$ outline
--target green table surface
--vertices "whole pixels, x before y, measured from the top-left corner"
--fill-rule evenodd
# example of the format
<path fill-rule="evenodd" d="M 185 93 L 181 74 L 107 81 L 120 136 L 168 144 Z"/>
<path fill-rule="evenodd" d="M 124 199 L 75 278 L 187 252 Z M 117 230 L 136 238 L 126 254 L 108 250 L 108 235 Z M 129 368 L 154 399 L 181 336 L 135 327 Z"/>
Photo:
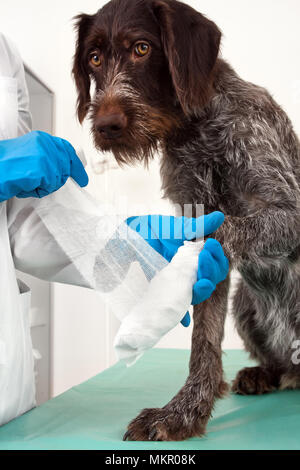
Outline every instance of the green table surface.
<path fill-rule="evenodd" d="M 145 354 L 134 366 L 127 368 L 120 363 L 25 414 L 0 428 L 0 449 L 81 449 L 130 450 L 134 449 L 165 450 L 171 449 L 186 450 L 243 449 L 300 449 L 300 391 L 282 391 L 260 396 L 239 396 L 231 394 L 224 399 L 218 400 L 204 438 L 194 438 L 180 442 L 123 442 L 122 437 L 128 423 L 142 408 L 162 406 L 166 404 L 184 383 L 187 375 L 189 356 L 189 351 L 172 349 L 153 349 Z M 223 362 L 227 380 L 231 381 L 239 369 L 251 364 L 246 353 L 238 350 L 224 351 Z"/>

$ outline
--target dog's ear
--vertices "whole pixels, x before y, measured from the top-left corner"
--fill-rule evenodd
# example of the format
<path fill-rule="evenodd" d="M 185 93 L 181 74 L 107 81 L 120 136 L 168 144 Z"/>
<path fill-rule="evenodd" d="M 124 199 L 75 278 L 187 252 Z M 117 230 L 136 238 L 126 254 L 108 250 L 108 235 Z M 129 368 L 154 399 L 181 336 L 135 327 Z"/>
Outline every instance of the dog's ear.
<path fill-rule="evenodd" d="M 75 16 L 75 29 L 77 32 L 76 48 L 73 63 L 72 73 L 75 80 L 77 91 L 77 113 L 80 124 L 85 118 L 89 108 L 91 99 L 90 96 L 90 77 L 87 68 L 87 64 L 84 55 L 84 41 L 89 28 L 93 21 L 94 16 L 83 14 Z"/>
<path fill-rule="evenodd" d="M 196 112 L 206 104 L 209 98 L 211 86 L 211 78 L 213 69 L 218 55 L 221 37 L 221 33 L 217 26 L 198 12 L 189 6 L 176 0 L 153 0 L 154 13 L 159 23 L 163 48 L 169 64 L 169 68 L 175 90 L 179 101 L 184 112 L 188 115 Z"/>

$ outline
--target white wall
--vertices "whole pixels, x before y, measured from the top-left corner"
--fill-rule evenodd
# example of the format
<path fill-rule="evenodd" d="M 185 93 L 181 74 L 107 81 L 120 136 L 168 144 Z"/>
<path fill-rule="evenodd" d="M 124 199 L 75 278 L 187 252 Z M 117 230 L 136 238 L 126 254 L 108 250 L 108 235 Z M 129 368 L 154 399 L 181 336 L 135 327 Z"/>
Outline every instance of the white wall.
<path fill-rule="evenodd" d="M 296 130 L 300 133 L 300 47 L 299 34 L 300 2 L 296 0 L 194 0 L 189 3 L 215 21 L 224 33 L 222 46 L 223 56 L 229 60 L 243 78 L 267 87 L 293 120 Z M 82 0 L 41 2 L 37 0 L 0 0 L 0 29 L 11 37 L 17 44 L 25 61 L 56 94 L 56 134 L 70 140 L 75 147 L 83 147 L 89 159 L 94 158 L 95 153 L 91 144 L 87 126 L 81 129 L 75 118 L 75 90 L 70 74 L 72 56 L 74 52 L 74 38 L 71 17 L 80 12 L 93 13 L 106 2 L 95 0 Z M 57 394 L 96 373 L 112 362 L 111 338 L 116 328 L 116 322 L 111 321 L 94 293 L 71 287 L 55 287 L 53 303 L 54 322 L 53 327 L 53 393 Z M 144 169 L 111 170 L 104 175 L 94 175 L 89 167 L 91 183 L 89 190 L 99 197 L 114 200 L 117 194 L 126 194 L 133 210 L 136 201 L 148 203 L 152 199 L 152 210 L 167 210 L 166 204 L 160 201 L 158 167 L 155 161 L 148 174 Z M 159 344 L 169 347 L 185 347 L 189 344 L 191 330 L 179 326 Z M 226 325 L 225 347 L 240 347 L 240 342 L 229 319 Z"/>

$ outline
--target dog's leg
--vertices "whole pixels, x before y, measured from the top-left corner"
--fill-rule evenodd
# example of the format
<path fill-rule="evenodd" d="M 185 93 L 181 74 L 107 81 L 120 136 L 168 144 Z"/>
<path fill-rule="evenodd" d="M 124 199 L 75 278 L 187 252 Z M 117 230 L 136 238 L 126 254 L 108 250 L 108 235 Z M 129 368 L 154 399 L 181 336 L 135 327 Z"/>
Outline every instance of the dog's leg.
<path fill-rule="evenodd" d="M 247 367 L 239 371 L 232 385 L 232 391 L 241 395 L 269 393 L 279 388 L 300 388 L 300 367 L 292 364 L 292 347 L 293 339 L 298 337 L 296 330 L 298 325 L 295 321 L 298 312 L 297 277 L 293 279 L 293 273 L 291 269 L 288 277 L 286 273 L 280 277 L 278 268 L 273 275 L 270 269 L 263 274 L 256 269 L 256 276 L 251 277 L 252 287 L 251 291 L 244 280 L 240 280 L 233 302 L 233 312 L 237 329 L 244 342 L 246 350 L 250 352 L 252 358 L 258 361 L 259 366 L 253 367 Z M 265 285 L 263 304 L 255 291 L 256 283 L 258 287 Z M 280 296 L 282 284 L 285 288 Z M 273 293 L 268 302 L 269 293 Z M 269 279 L 269 286 L 265 281 Z M 286 295 L 287 299 L 282 298 Z"/>
<path fill-rule="evenodd" d="M 194 308 L 194 324 L 189 376 L 184 386 L 172 400 L 164 408 L 145 409 L 130 423 L 123 439 L 134 440 L 182 440 L 190 437 L 203 435 L 214 405 L 215 398 L 223 396 L 227 391 L 227 385 L 223 380 L 221 342 L 223 337 L 224 323 L 226 312 L 229 281 L 227 278 L 224 282 L 220 283 L 211 298 Z"/>

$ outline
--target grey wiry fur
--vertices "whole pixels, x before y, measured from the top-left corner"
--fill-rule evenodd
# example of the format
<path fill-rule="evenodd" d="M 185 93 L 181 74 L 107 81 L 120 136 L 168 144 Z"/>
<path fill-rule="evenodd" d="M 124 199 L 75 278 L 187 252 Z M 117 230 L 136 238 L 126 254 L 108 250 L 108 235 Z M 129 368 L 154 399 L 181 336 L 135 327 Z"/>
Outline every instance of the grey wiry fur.
<path fill-rule="evenodd" d="M 103 151 L 111 150 L 119 162 L 126 163 L 149 159 L 159 146 L 163 152 L 161 172 L 165 195 L 176 204 L 203 204 L 207 213 L 216 210 L 224 211 L 226 222 L 214 235 L 222 244 L 231 262 L 240 272 L 242 277 L 234 301 L 235 322 L 247 349 L 260 365 L 239 371 L 232 389 L 238 393 L 265 393 L 277 388 L 298 387 L 300 383 L 300 366 L 292 363 L 293 342 L 300 337 L 300 188 L 300 144 L 285 113 L 274 101 L 267 91 L 243 80 L 218 55 L 221 33 L 215 24 L 189 6 L 175 0 L 112 0 L 94 15 L 79 15 L 77 25 L 78 37 L 73 70 L 78 92 L 78 117 L 81 122 L 91 106 L 90 81 L 94 81 L 97 94 L 92 106 L 93 132 L 96 147 Z M 222 369 L 221 350 L 229 283 L 228 279 L 217 286 L 212 297 L 194 309 L 194 325 L 189 377 L 177 395 L 164 407 L 144 410 L 129 425 L 125 439 L 140 440 L 178 440 L 204 433 L 216 397 L 221 397 L 226 391 Z M 116 115 L 124 124 L 114 139 L 104 122 L 108 117 L 112 123 Z M 135 42 L 148 39 L 150 53 L 141 58 L 135 52 Z M 91 67 L 90 54 L 95 49 L 102 66 Z"/>
<path fill-rule="evenodd" d="M 215 84 L 216 94 L 194 124 L 187 143 L 166 142 L 162 170 L 163 185 L 167 196 L 176 203 L 199 202 L 204 203 L 207 212 L 218 209 L 226 213 L 226 221 L 216 234 L 233 264 L 238 268 L 243 276 L 235 296 L 234 311 L 237 328 L 252 356 L 258 359 L 263 366 L 285 371 L 290 370 L 300 373 L 291 362 L 292 344 L 295 339 L 300 338 L 300 281 L 299 271 L 300 221 L 299 207 L 300 197 L 300 146 L 289 119 L 284 112 L 274 101 L 267 91 L 243 80 L 224 61 L 219 61 Z"/>

